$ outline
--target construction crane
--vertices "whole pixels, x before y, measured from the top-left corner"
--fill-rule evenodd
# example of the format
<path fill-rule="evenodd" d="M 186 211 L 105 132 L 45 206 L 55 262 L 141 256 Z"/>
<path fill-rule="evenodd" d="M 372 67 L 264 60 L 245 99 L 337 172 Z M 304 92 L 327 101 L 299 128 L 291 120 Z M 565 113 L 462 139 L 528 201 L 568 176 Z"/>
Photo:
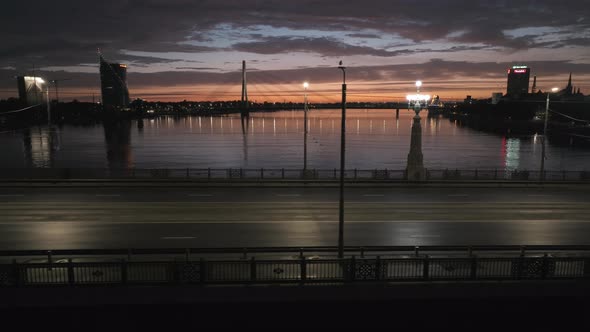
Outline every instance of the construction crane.
<path fill-rule="evenodd" d="M 50 80 L 50 83 L 53 83 L 55 86 L 56 100 L 56 104 L 59 104 L 59 82 L 65 81 L 72 80 L 71 78 L 64 78 L 62 79 L 56 79 Z"/>

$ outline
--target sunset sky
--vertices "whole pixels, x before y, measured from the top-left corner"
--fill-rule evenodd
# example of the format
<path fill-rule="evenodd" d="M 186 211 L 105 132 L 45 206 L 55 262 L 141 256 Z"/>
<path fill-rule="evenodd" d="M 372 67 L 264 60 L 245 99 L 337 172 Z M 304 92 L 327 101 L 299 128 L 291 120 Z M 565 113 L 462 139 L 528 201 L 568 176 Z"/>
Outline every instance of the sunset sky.
<path fill-rule="evenodd" d="M 341 73 L 336 67 L 341 59 L 347 67 L 349 101 L 398 101 L 414 89 L 413 81 L 419 79 L 424 82 L 423 91 L 447 99 L 461 99 L 468 95 L 487 98 L 494 92 L 506 92 L 506 68 L 516 64 L 529 65 L 538 79 L 538 87 L 543 90 L 556 86 L 565 87 L 569 73 L 573 72 L 573 85 L 590 95 L 590 7 L 586 1 L 448 1 L 433 0 L 424 1 L 367 0 L 363 1 L 301 0 L 285 1 L 243 0 L 172 0 L 32 1 L 7 2 L 0 13 L 0 98 L 17 96 L 15 75 L 35 74 L 50 79 L 71 79 L 60 84 L 60 98 L 86 100 L 100 97 L 97 47 L 109 61 L 128 63 L 128 83 L 131 97 L 154 101 L 193 100 L 234 100 L 240 98 L 241 60 L 248 62 L 249 99 L 259 101 L 302 101 L 302 81 L 310 81 L 310 102 L 338 102 Z"/>

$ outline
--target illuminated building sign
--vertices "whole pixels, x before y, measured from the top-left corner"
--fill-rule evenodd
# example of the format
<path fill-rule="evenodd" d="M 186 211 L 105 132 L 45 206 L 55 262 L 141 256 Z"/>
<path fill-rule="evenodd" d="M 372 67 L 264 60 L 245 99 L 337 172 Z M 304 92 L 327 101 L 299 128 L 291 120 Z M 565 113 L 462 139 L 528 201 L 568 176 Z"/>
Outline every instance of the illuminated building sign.
<path fill-rule="evenodd" d="M 528 67 L 526 66 L 514 66 L 511 68 L 516 69 L 528 69 Z"/>
<path fill-rule="evenodd" d="M 524 69 L 518 69 L 514 70 L 514 73 L 524 73 L 528 72 Z"/>

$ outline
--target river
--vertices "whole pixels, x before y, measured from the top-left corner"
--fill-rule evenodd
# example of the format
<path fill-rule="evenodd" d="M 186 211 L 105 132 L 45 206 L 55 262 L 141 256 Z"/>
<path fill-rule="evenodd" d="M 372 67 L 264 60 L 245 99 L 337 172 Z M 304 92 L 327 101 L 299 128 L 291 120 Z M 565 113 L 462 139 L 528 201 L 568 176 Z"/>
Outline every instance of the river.
<path fill-rule="evenodd" d="M 252 113 L 243 126 L 239 114 L 216 117 L 167 117 L 83 126 L 70 125 L 33 127 L 0 133 L 0 145 L 2 149 L 0 168 L 42 167 L 73 168 L 291 168 L 303 168 L 303 111 L 280 111 L 265 113 Z M 424 165 L 430 169 L 473 169 L 538 170 L 541 156 L 541 137 L 535 135 L 519 136 L 507 136 L 477 131 L 441 117 L 430 118 L 422 111 L 422 121 Z M 346 168 L 369 169 L 404 169 L 410 144 L 410 131 L 413 112 L 401 109 L 399 120 L 395 116 L 395 110 L 368 109 L 347 111 Z M 313 110 L 309 111 L 308 168 L 329 169 L 338 167 L 340 148 L 340 109 L 328 110 Z M 559 146 L 548 141 L 546 170 L 590 170 L 590 148 Z"/>

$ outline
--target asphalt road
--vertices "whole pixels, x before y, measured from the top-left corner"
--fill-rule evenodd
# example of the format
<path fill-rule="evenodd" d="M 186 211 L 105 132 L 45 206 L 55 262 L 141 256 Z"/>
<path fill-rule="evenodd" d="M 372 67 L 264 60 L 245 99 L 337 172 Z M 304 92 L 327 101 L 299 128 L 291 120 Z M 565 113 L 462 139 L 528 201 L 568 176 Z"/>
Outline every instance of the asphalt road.
<path fill-rule="evenodd" d="M 4 188 L 0 192 L 0 249 L 74 249 L 97 248 L 212 247 L 293 246 L 320 246 L 337 244 L 338 188 L 172 188 L 160 187 L 138 188 Z M 347 188 L 345 210 L 345 245 L 546 245 L 590 244 L 590 188 L 575 186 L 570 189 L 556 188 Z"/>

